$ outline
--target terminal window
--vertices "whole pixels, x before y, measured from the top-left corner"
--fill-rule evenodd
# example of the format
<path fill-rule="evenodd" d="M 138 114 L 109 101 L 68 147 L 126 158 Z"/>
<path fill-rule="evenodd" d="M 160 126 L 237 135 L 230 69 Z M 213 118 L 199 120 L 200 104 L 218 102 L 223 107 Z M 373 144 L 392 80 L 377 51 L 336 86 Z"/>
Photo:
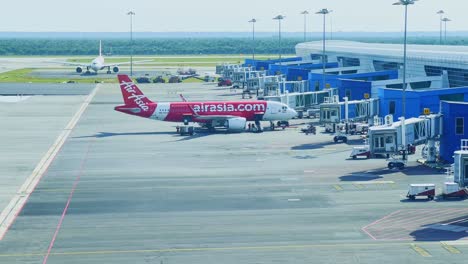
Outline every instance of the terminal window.
<path fill-rule="evenodd" d="M 347 57 L 341 56 L 339 56 L 337 57 L 338 61 L 341 61 L 343 67 L 347 67 L 360 66 L 360 59 L 358 58 Z"/>
<path fill-rule="evenodd" d="M 374 60 L 373 63 L 375 71 L 394 70 L 398 70 L 402 65 L 402 63 L 395 62 L 391 62 L 385 61 Z"/>
<path fill-rule="evenodd" d="M 394 101 L 390 101 L 389 104 L 389 114 L 395 115 L 393 114 L 395 114 L 396 106 L 396 102 Z"/>
<path fill-rule="evenodd" d="M 468 74 L 468 70 L 466 69 L 455 68 L 443 67 L 437 66 L 425 65 L 425 69 L 427 76 L 441 76 L 443 73 L 443 71 L 447 71 L 449 82 L 450 87 L 461 87 L 466 86 L 468 85 L 468 81 L 466 77 Z"/>
<path fill-rule="evenodd" d="M 464 133 L 464 119 L 463 117 L 459 117 L 457 118 L 456 119 L 456 135 L 463 135 Z"/>

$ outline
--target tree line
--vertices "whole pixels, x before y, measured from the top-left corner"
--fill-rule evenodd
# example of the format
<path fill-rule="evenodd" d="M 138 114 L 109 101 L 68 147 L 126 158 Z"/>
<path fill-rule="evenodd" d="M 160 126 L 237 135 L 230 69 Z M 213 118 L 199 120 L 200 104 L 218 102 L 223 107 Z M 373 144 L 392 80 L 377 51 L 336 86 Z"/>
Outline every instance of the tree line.
<path fill-rule="evenodd" d="M 129 55 L 133 48 L 133 54 L 138 55 L 188 55 L 211 54 L 250 54 L 252 51 L 252 40 L 245 38 L 173 38 L 161 39 L 135 39 L 132 46 L 129 40 L 121 39 L 103 39 L 103 53 L 115 55 Z M 97 55 L 99 47 L 99 40 L 95 39 L 83 39 L 79 40 L 73 39 L 0 39 L 0 56 L 29 55 L 69 56 L 78 55 Z M 275 54 L 279 52 L 279 40 L 276 38 L 260 38 L 255 41 L 255 52 L 258 54 Z M 284 54 L 295 54 L 295 44 L 303 42 L 303 38 L 285 38 L 281 40 L 281 52 Z M 377 43 L 402 43 L 401 38 L 347 38 L 350 40 Z M 425 44 L 430 45 L 439 44 L 439 38 L 431 37 L 414 37 L 409 39 L 409 44 Z M 446 45 L 468 45 L 468 38 L 460 37 L 452 37 L 447 40 Z M 312 39 L 309 41 L 319 41 L 322 39 Z"/>

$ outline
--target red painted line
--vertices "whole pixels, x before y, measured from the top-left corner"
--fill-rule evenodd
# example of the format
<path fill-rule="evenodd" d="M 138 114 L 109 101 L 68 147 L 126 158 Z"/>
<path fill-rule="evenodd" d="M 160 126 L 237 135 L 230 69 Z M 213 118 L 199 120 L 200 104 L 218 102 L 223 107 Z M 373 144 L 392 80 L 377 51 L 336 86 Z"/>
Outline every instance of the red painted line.
<path fill-rule="evenodd" d="M 377 220 L 363 227 L 363 229 L 365 229 L 382 221 L 400 212 L 402 210 L 398 210 L 394 212 Z"/>
<path fill-rule="evenodd" d="M 90 142 L 87 149 L 86 153 L 82 161 L 79 172 L 75 180 L 67 201 L 66 205 L 65 206 L 53 236 L 48 248 L 46 255 L 45 255 L 42 264 L 46 264 L 50 255 L 52 249 L 56 240 L 58 234 L 60 230 L 68 209 L 75 191 L 83 173 L 84 166 L 88 158 L 88 157 L 90 150 L 91 142 Z"/>
<path fill-rule="evenodd" d="M 81 118 L 82 115 L 91 102 L 97 92 L 98 86 L 93 89 L 93 90 L 86 98 L 85 100 L 78 110 L 78 112 L 74 114 L 71 120 L 67 124 L 64 130 L 70 130 L 68 135 L 62 139 L 62 143 L 55 154 L 55 155 L 48 157 L 52 159 L 47 166 L 44 171 L 40 176 L 38 180 L 34 185 L 31 192 L 27 194 L 27 196 L 24 202 L 19 209 L 15 214 L 12 221 L 8 225 L 5 231 L 0 236 L 0 241 L 3 239 L 10 229 L 13 224 L 28 202 L 30 197 L 43 178 L 48 172 L 54 161 L 61 151 L 66 141 L 76 125 Z M 78 119 L 77 117 L 75 122 L 74 120 L 76 116 L 80 111 L 84 107 L 83 112 L 80 113 Z M 71 123 L 74 123 L 70 129 L 69 127 Z M 86 108 L 84 106 L 86 104 Z"/>
<path fill-rule="evenodd" d="M 364 232 L 370 237 L 374 240 L 377 240 L 377 238 L 375 237 L 369 232 L 364 228 L 366 227 L 364 227 L 360 229 Z"/>
<path fill-rule="evenodd" d="M 415 214 L 410 217 L 405 217 L 405 215 L 402 215 L 401 218 L 396 219 L 390 224 L 382 228 L 383 229 L 394 227 L 399 227 L 408 225 L 417 225 L 417 226 L 435 222 L 435 221 L 440 222 L 449 217 L 453 217 L 459 215 L 459 211 L 467 209 L 449 210 L 443 209 L 443 213 L 438 212 L 436 216 L 432 216 L 432 213 L 434 213 L 434 209 L 418 209 L 418 211 L 414 212 Z"/>
<path fill-rule="evenodd" d="M 388 215 L 383 217 L 383 218 L 377 220 L 361 228 L 361 230 L 367 234 L 370 237 L 374 240 L 377 240 L 377 238 L 372 235 L 368 230 L 367 232 L 367 228 L 380 222 L 390 217 L 395 214 L 396 214 L 402 210 L 398 210 Z"/>
<path fill-rule="evenodd" d="M 4 236 L 7 234 L 10 229 L 14 222 L 15 224 L 16 219 L 22 211 L 28 202 L 30 197 L 34 191 L 28 194 L 24 203 L 15 215 L 13 219 L 13 221 L 11 221 L 7 227 L 6 231 L 0 236 L 0 241 L 3 240 Z M 63 147 L 66 144 L 62 144 L 57 152 L 58 153 L 54 156 L 53 156 L 51 161 L 49 165 L 44 172 L 40 177 L 36 184 L 34 185 L 33 190 L 35 190 L 35 189 L 39 184 L 44 176 L 46 175 L 53 163 L 55 159 L 61 151 Z"/>

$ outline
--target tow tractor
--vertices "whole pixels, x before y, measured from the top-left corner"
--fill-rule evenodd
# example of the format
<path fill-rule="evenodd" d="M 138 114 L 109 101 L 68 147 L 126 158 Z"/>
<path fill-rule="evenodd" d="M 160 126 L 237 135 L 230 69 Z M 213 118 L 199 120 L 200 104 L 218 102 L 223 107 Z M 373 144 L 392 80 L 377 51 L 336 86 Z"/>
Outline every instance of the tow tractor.
<path fill-rule="evenodd" d="M 399 155 L 393 155 L 391 158 L 387 159 L 388 163 L 387 165 L 388 169 L 391 169 L 396 168 L 400 170 L 404 169 L 407 163 L 407 162 L 406 158 L 398 156 Z"/>
<path fill-rule="evenodd" d="M 401 150 L 396 154 L 392 155 L 391 157 L 386 160 L 389 161 L 387 165 L 389 169 L 397 168 L 401 170 L 404 169 L 407 163 L 407 159 L 408 155 L 411 155 L 416 153 L 416 146 L 412 145 L 408 145 L 406 149 Z"/>
<path fill-rule="evenodd" d="M 181 126 L 177 126 L 176 128 L 178 133 L 182 136 L 186 135 L 190 135 L 190 136 L 194 135 L 194 126 L 192 125 L 183 125 Z"/>
<path fill-rule="evenodd" d="M 278 121 L 276 124 L 277 127 L 281 127 L 283 130 L 287 127 L 289 127 L 289 122 L 287 121 Z M 275 130 L 275 124 L 272 122 L 270 122 L 270 126 L 271 130 Z"/>
<path fill-rule="evenodd" d="M 347 143 L 348 139 L 348 135 L 344 132 L 340 130 L 340 131 L 337 132 L 334 136 L 333 141 L 336 143 L 340 142 L 340 141 L 344 143 Z"/>
<path fill-rule="evenodd" d="M 316 127 L 311 123 L 310 123 L 305 126 L 306 127 L 301 128 L 301 132 L 306 134 L 306 135 L 310 134 L 314 134 L 315 136 L 316 132 Z"/>

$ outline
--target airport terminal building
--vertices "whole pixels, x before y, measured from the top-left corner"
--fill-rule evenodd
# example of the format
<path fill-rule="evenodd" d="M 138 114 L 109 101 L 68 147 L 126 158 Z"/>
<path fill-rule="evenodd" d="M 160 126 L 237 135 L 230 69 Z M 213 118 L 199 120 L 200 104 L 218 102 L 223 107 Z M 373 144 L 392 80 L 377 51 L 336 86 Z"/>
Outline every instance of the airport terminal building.
<path fill-rule="evenodd" d="M 450 87 L 463 87 L 468 86 L 468 46 L 419 45 L 408 45 L 407 77 L 441 76 L 446 70 Z M 331 40 L 326 42 L 326 56 L 328 62 L 338 62 L 341 67 L 363 67 L 375 72 L 387 70 L 401 70 L 403 63 L 403 46 L 400 44 L 391 44 L 365 43 L 350 41 Z M 296 55 L 305 59 L 320 62 L 323 45 L 322 41 L 301 43 L 296 46 Z M 422 82 L 419 84 L 421 89 L 425 89 L 430 87 L 429 83 Z"/>

